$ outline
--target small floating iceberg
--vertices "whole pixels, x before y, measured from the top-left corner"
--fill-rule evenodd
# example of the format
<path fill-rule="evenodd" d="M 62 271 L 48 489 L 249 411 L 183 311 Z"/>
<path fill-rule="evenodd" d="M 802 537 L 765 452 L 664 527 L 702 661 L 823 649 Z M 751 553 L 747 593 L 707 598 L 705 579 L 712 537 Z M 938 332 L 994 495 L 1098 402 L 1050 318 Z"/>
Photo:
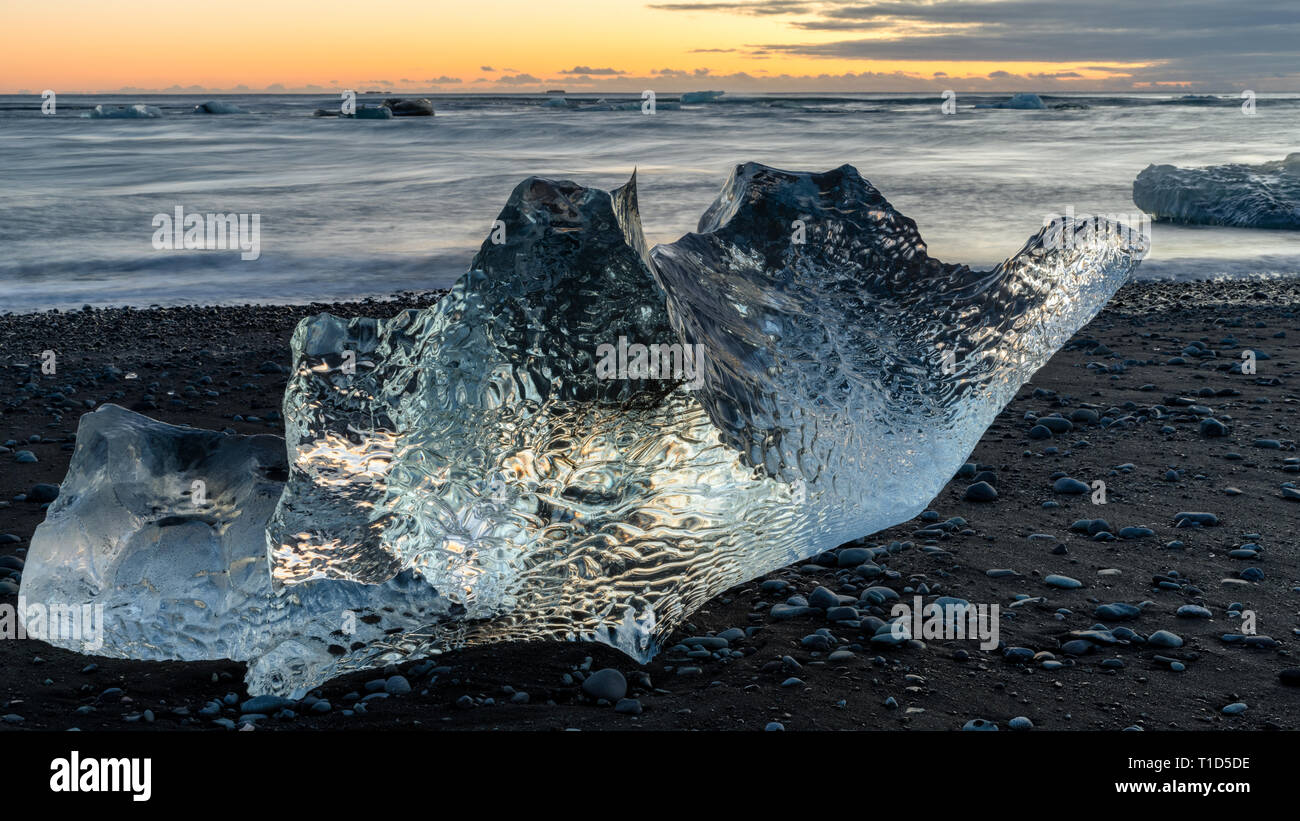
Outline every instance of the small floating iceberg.
<path fill-rule="evenodd" d="M 362 105 L 356 108 L 355 113 L 349 114 L 337 109 L 316 109 L 312 116 L 318 118 L 329 117 L 347 119 L 370 119 L 385 120 L 392 119 L 395 115 L 393 111 L 385 105 L 371 106 Z"/>
<path fill-rule="evenodd" d="M 706 103 L 715 101 L 724 95 L 725 91 L 696 91 L 683 93 L 680 97 L 680 102 L 684 104 Z"/>
<path fill-rule="evenodd" d="M 96 119 L 148 119 L 159 118 L 163 116 L 160 107 L 137 104 L 126 106 L 105 106 L 101 104 L 95 106 L 92 110 L 83 116 Z"/>
<path fill-rule="evenodd" d="M 645 104 L 642 99 L 621 100 L 608 100 L 604 98 L 600 98 L 594 101 L 584 102 L 562 98 L 553 98 L 542 102 L 540 107 L 549 108 L 560 108 L 572 111 L 591 112 L 636 111 L 643 110 Z M 680 104 L 675 102 L 655 102 L 655 110 L 680 110 Z"/>
<path fill-rule="evenodd" d="M 426 116 L 431 117 L 436 114 L 432 102 L 426 98 L 389 98 L 384 101 L 382 105 L 390 110 L 394 116 L 402 117 L 413 116 Z"/>
<path fill-rule="evenodd" d="M 1029 110 L 1044 110 L 1048 107 L 1037 94 L 1029 93 L 1021 93 L 1015 95 L 1008 100 L 990 104 L 985 103 L 977 104 L 974 108 L 985 109 L 1006 109 Z"/>
<path fill-rule="evenodd" d="M 1254 165 L 1236 164 L 1186 169 L 1168 165 L 1150 165 L 1140 173 L 1133 183 L 1133 202 L 1156 221 L 1272 229 L 1300 230 L 1300 152 L 1288 154 L 1283 160 Z"/>
<path fill-rule="evenodd" d="M 359 106 L 353 115 L 350 115 L 355 119 L 378 119 L 382 120 L 391 119 L 395 116 L 393 111 L 385 106 L 381 105 L 379 106 Z"/>
<path fill-rule="evenodd" d="M 235 104 L 223 101 L 207 101 L 195 106 L 193 110 L 194 114 L 214 114 L 218 115 L 233 114 L 245 114 L 249 112 Z"/>
<path fill-rule="evenodd" d="M 640 99 L 611 101 L 601 98 L 593 104 L 579 106 L 578 110 L 585 111 L 642 111 L 646 103 Z M 669 101 L 655 103 L 655 110 L 680 110 L 680 104 Z"/>

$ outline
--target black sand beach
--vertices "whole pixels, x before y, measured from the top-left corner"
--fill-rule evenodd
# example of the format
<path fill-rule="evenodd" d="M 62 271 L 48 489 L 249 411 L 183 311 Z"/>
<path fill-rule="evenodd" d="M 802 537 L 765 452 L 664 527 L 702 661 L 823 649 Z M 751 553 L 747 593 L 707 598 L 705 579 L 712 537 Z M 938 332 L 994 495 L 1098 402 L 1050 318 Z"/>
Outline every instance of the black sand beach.
<path fill-rule="evenodd" d="M 1300 633 L 1300 490 L 1295 428 L 1300 394 L 1300 282 L 1131 283 L 1026 386 L 982 438 L 970 460 L 998 494 L 992 502 L 965 501 L 972 474 L 953 479 L 924 517 L 863 539 L 860 546 L 897 546 L 871 563 L 857 551 L 834 551 L 727 591 L 706 605 L 652 663 L 643 667 L 601 645 L 554 643 L 486 647 L 334 680 L 303 703 L 254 721 L 241 718 L 243 668 L 239 663 L 159 664 L 84 657 L 32 641 L 0 640 L 0 729 L 342 729 L 360 728 L 665 729 L 960 729 L 973 719 L 1053 730 L 1300 729 L 1300 662 L 1292 654 Z M 27 546 L 43 515 L 40 503 L 19 499 L 39 483 L 58 483 L 66 471 L 79 415 L 107 401 L 174 423 L 245 433 L 282 432 L 278 415 L 291 331 L 299 318 L 324 310 L 341 315 L 382 315 L 437 301 L 435 293 L 344 305 L 101 310 L 0 316 L 0 604 L 13 605 Z M 934 641 L 891 648 L 871 643 L 871 630 L 829 621 L 817 587 L 857 599 L 860 616 L 889 616 L 864 593 L 872 587 L 889 587 L 907 602 L 917 590 L 1001 605 L 1002 648 L 985 652 L 971 641 Z M 584 693 L 581 679 L 602 667 L 621 670 L 629 687 L 621 711 Z M 1053 489 L 1060 476 L 1105 484 L 1106 504 Z M 1033 439 L 1030 413 L 1073 418 L 1070 431 Z M 772 609 L 794 596 L 811 597 L 811 609 L 792 618 L 774 619 Z M 1141 613 L 1125 620 L 1094 615 L 1099 605 L 1134 604 Z M 1176 513 L 1212 512 L 1213 526 L 1177 527 Z M 1115 633 L 1086 633 L 1099 622 L 1139 634 L 1125 643 L 1109 644 Z M 1254 613 L 1257 635 L 1246 636 L 1232 606 Z M 735 628 L 745 637 L 677 644 Z M 1157 630 L 1178 635 L 1181 647 L 1147 641 Z M 56 351 L 57 373 L 41 374 L 41 353 Z M 1256 373 L 1241 373 L 1242 351 L 1256 352 Z M 1077 590 L 1048 585 L 1051 574 L 1079 581 Z M 1092 534 L 1071 531 L 1072 523 L 1098 519 Z M 17 462 L 19 450 L 36 455 L 37 462 Z"/>

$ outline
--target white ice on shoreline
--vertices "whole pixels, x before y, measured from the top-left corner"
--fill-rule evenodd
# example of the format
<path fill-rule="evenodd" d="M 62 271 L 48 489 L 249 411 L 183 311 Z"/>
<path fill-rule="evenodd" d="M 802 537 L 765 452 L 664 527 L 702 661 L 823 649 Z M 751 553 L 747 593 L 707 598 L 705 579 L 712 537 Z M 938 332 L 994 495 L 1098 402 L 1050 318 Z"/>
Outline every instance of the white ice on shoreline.
<path fill-rule="evenodd" d="M 1167 165 L 1150 165 L 1140 173 L 1133 183 L 1133 202 L 1157 221 L 1273 229 L 1300 229 L 1300 152 L 1287 155 L 1283 160 L 1254 165 L 1236 164 L 1185 169 Z"/>

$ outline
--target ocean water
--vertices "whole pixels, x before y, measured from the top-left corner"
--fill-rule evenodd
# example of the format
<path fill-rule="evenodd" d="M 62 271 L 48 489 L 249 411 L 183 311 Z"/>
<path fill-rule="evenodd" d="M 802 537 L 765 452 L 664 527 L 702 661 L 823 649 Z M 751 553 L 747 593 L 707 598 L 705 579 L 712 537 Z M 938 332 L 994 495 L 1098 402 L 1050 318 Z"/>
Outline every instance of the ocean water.
<path fill-rule="evenodd" d="M 513 187 L 529 175 L 566 178 L 591 186 L 615 187 L 637 170 L 643 226 L 651 243 L 670 241 L 691 230 L 735 165 L 749 160 L 794 170 L 821 170 L 852 163 L 901 211 L 916 220 L 933 257 L 987 268 L 1013 254 L 1054 213 L 1132 215 L 1131 182 L 1147 164 L 1199 165 L 1277 160 L 1300 147 L 1300 95 L 1261 95 L 1250 117 L 1237 97 L 1042 95 L 1049 110 L 976 109 L 1010 95 L 958 95 L 956 114 L 943 115 L 939 92 L 929 95 L 748 95 L 674 107 L 674 95 L 660 95 L 654 116 L 641 114 L 639 95 L 571 96 L 569 108 L 552 107 L 539 95 L 432 96 L 438 116 L 377 121 L 311 117 L 314 109 L 339 107 L 332 95 L 58 96 L 56 113 L 43 116 L 39 96 L 0 96 L 0 313 L 98 305 L 211 304 L 331 300 L 448 286 L 464 271 Z M 1156 225 L 1140 278 L 1300 276 L 1300 236 L 1294 232 Z M 250 261 L 234 250 L 155 250 L 155 217 L 180 207 L 186 213 L 258 214 L 260 257 Z M 162 118 L 126 120 L 85 118 L 93 105 L 157 105 Z M 212 98 L 235 103 L 248 114 L 192 114 L 195 105 Z"/>

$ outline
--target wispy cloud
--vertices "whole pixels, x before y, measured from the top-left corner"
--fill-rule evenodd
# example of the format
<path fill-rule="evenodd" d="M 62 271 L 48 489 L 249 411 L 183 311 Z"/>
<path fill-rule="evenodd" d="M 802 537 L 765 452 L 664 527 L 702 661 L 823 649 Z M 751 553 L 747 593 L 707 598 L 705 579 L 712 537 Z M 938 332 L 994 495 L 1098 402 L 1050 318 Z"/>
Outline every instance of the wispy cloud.
<path fill-rule="evenodd" d="M 1226 3 L 1221 0 L 963 0 L 923 2 L 883 2 L 760 0 L 753 2 L 690 2 L 653 4 L 651 8 L 676 12 L 789 16 L 790 40 L 751 45 L 753 53 L 842 60 L 933 62 L 1061 63 L 1062 71 L 1027 76 L 1048 80 L 1081 79 L 1072 69 L 1087 64 L 1088 70 L 1130 75 L 1132 84 L 1182 81 L 1226 87 L 1241 86 L 1262 78 L 1288 77 L 1300 80 L 1300 4 L 1293 0 L 1252 0 L 1246 3 Z M 837 32 L 862 32 L 859 39 L 808 41 L 798 34 Z"/>
<path fill-rule="evenodd" d="M 571 69 L 560 70 L 559 74 L 580 75 L 605 76 L 612 76 L 625 74 L 625 72 L 611 68 L 594 68 L 582 65 L 578 65 Z"/>
<path fill-rule="evenodd" d="M 751 15 L 780 15 L 805 13 L 814 8 L 815 4 L 793 0 L 758 0 L 754 2 L 690 2 L 659 4 L 651 4 L 650 8 L 661 10 L 693 12 L 728 12 Z"/>

